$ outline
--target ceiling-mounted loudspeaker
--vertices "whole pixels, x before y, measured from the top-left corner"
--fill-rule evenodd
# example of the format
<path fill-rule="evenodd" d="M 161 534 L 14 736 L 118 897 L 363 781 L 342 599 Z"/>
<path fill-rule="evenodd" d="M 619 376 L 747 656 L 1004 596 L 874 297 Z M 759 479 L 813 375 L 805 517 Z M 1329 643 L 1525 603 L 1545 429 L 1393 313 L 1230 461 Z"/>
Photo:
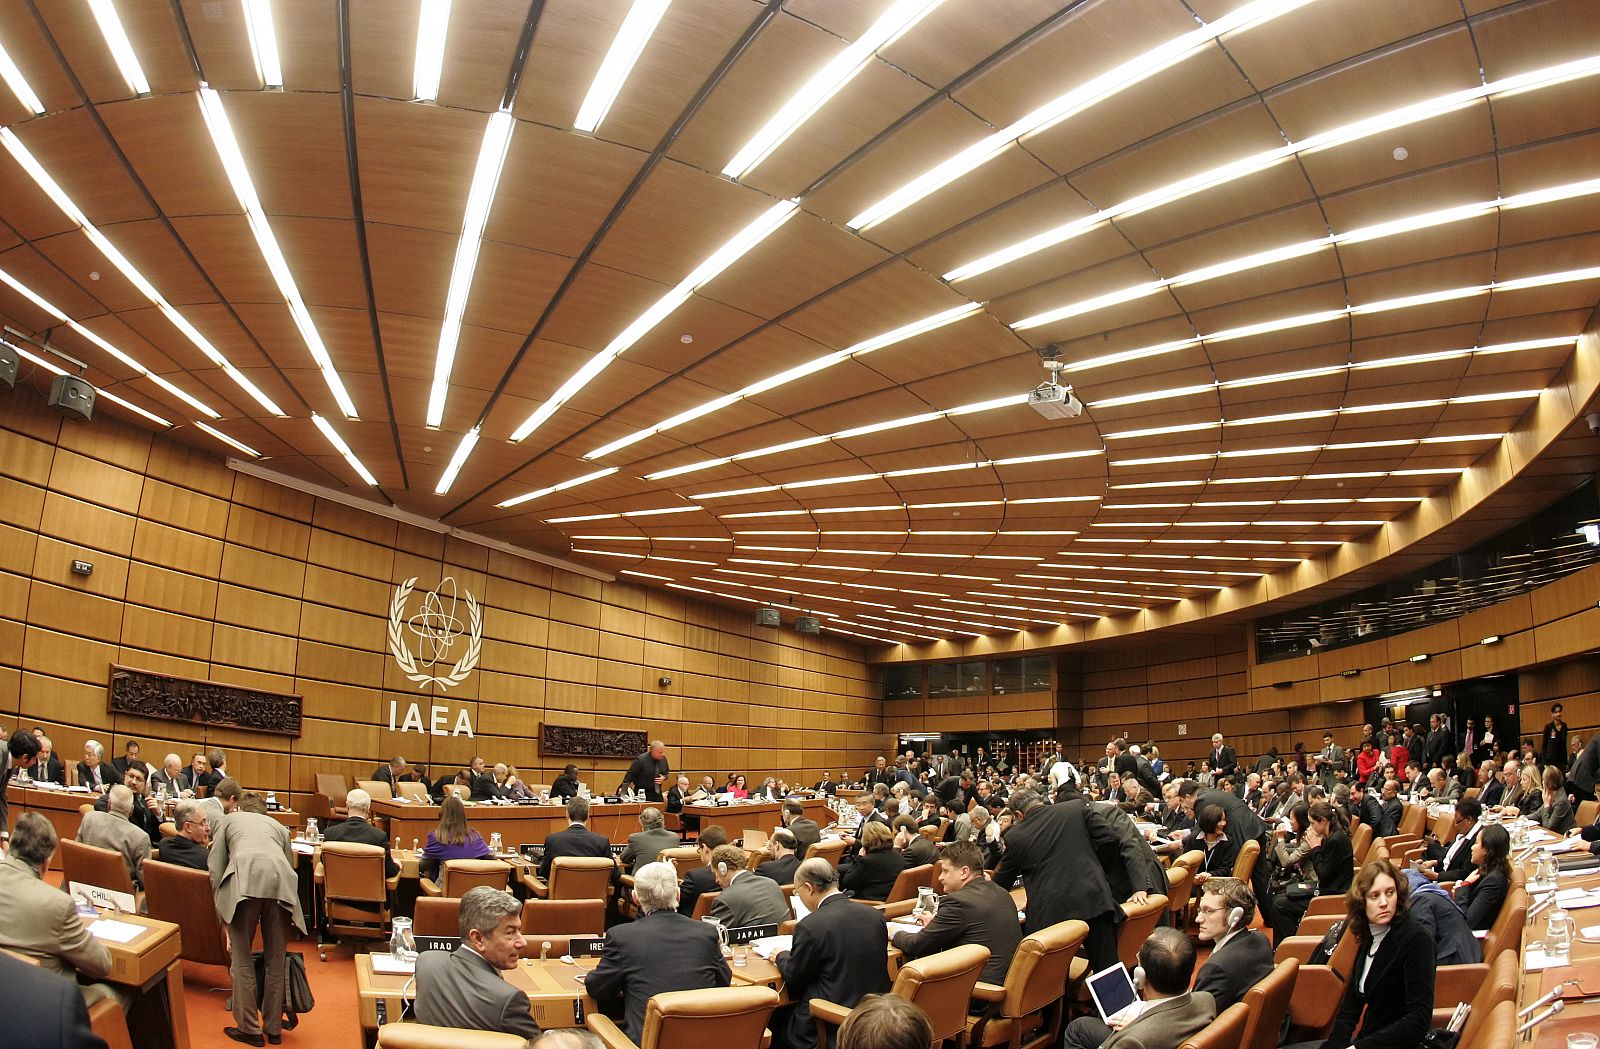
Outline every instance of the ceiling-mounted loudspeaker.
<path fill-rule="evenodd" d="M 4 342 L 0 342 L 0 382 L 9 388 L 14 387 L 20 366 L 20 357 L 16 351 Z"/>
<path fill-rule="evenodd" d="M 47 401 L 49 406 L 63 413 L 87 421 L 91 419 L 96 397 L 95 389 L 87 381 L 75 376 L 63 374 L 57 376 L 52 385 Z"/>
<path fill-rule="evenodd" d="M 801 616 L 796 619 L 794 626 L 795 631 L 802 634 L 819 635 L 821 631 L 820 621 L 817 617 L 807 616 Z"/>
<path fill-rule="evenodd" d="M 771 608 L 762 608 L 755 611 L 755 622 L 756 626 L 775 628 L 781 626 L 781 618 L 778 610 Z"/>

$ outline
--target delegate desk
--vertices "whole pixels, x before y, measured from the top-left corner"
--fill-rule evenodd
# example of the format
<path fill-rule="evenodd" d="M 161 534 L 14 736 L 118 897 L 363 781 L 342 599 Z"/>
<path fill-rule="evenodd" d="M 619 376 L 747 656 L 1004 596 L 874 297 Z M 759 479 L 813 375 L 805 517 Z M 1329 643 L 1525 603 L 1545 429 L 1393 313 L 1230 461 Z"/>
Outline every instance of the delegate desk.
<path fill-rule="evenodd" d="M 495 805 L 469 802 L 465 805 L 468 822 L 487 841 L 495 831 L 501 834 L 505 848 L 515 850 L 520 844 L 542 844 L 550 834 L 568 827 L 564 805 Z M 769 834 L 781 824 L 779 802 L 723 806 L 685 805 L 683 815 L 700 819 L 702 826 L 712 823 L 722 824 L 735 839 L 746 830 L 759 830 Z M 423 843 L 438 824 L 440 806 L 375 798 L 372 813 L 386 822 L 389 838 L 400 838 L 404 848 L 414 839 Z M 617 844 L 626 844 L 629 835 L 639 831 L 638 814 L 648 805 L 637 803 L 591 803 L 588 827 Z M 823 799 L 804 799 L 805 815 L 823 825 L 832 817 Z"/>
<path fill-rule="evenodd" d="M 1565 1049 L 1567 1035 L 1578 1032 L 1600 1032 L 1600 999 L 1580 1000 L 1584 992 L 1595 993 L 1600 988 L 1594 974 L 1600 973 L 1600 938 L 1586 938 L 1581 935 L 1583 929 L 1600 925 L 1600 908 L 1586 907 L 1568 912 L 1579 934 L 1572 941 L 1569 965 L 1530 971 L 1526 968 L 1529 941 L 1543 939 L 1549 912 L 1548 908 L 1536 918 L 1532 927 L 1524 930 L 1521 952 L 1520 979 L 1517 998 L 1519 1011 L 1553 990 L 1558 983 L 1571 979 L 1578 979 L 1582 987 L 1565 989 L 1566 1003 L 1562 1012 L 1545 1020 L 1533 1029 L 1530 1049 Z M 1558 878 L 1560 890 L 1575 889 L 1600 890 L 1600 870 L 1581 875 Z M 1537 895 L 1530 892 L 1530 907 Z"/>
<path fill-rule="evenodd" d="M 142 927 L 143 931 L 122 943 L 100 935 L 91 923 L 91 930 L 112 955 L 112 969 L 106 980 L 135 991 L 136 999 L 129 1017 L 133 1043 L 142 1047 L 154 1045 L 167 1049 L 188 1049 L 190 1044 L 183 976 L 183 963 L 180 957 L 181 940 L 179 926 L 140 915 L 106 912 L 101 913 L 101 919 Z"/>

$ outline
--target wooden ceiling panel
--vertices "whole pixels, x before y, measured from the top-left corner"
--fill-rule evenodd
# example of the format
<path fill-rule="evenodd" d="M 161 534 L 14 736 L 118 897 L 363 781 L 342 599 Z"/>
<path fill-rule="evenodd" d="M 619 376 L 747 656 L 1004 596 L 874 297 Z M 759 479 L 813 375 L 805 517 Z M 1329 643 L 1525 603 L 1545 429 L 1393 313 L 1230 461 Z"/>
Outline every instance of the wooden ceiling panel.
<path fill-rule="evenodd" d="M 764 317 L 778 316 L 885 261 L 889 256 L 880 248 L 824 222 L 802 211 L 773 233 L 746 265 L 738 266 L 718 277 L 706 291 L 715 299 Z"/>
<path fill-rule="evenodd" d="M 361 98 L 356 102 L 356 124 L 360 161 L 360 176 L 366 220 L 371 224 L 389 224 L 448 232 L 453 238 L 460 230 L 474 166 L 487 119 L 484 114 L 387 100 Z"/>
<path fill-rule="evenodd" d="M 1554 0 L 1536 5 L 1517 5 L 1513 10 L 1502 10 L 1476 22 L 1473 31 L 1487 79 L 1492 81 L 1588 57 L 1600 51 L 1600 27 L 1596 26 L 1592 9 L 1582 0 Z"/>
<path fill-rule="evenodd" d="M 495 329 L 523 337 L 534 325 L 568 271 L 570 260 L 549 253 L 490 242 L 482 245 L 465 316 L 466 324 Z M 507 360 L 498 362 L 496 371 L 508 364 Z"/>
<path fill-rule="evenodd" d="M 20 126 L 19 139 L 90 221 L 104 228 L 123 222 L 149 217 L 153 210 L 91 118 L 80 109 L 42 120 L 34 120 Z M 20 213 L 13 223 L 28 236 L 70 227 L 53 204 L 39 202 L 31 181 L 19 173 L 15 176 L 19 185 L 29 187 L 14 202 Z M 122 106 L 102 106 L 98 111 L 116 135 Z M 15 172 L 14 162 L 8 155 L 3 166 Z M 206 181 L 201 172 L 193 172 L 202 186 Z M 168 148 L 182 153 L 182 148 L 171 142 Z M 8 196 L 5 208 L 9 214 L 13 206 Z M 198 107 L 193 113 L 198 124 Z"/>
<path fill-rule="evenodd" d="M 1019 0 L 1002 5 L 943 4 L 933 10 L 913 29 L 879 52 L 882 59 L 935 86 L 943 86 L 1045 21 L 1059 16 L 1061 5 L 1051 0 Z M 859 24 L 869 7 L 850 0 L 826 0 L 827 5 L 839 10 L 841 18 L 849 19 L 849 24 Z M 786 5 L 786 9 L 839 32 L 834 19 L 819 19 L 812 9 L 823 5 L 811 0 Z M 844 32 L 851 38 L 858 34 Z"/>
<path fill-rule="evenodd" d="M 349 0 L 351 35 L 350 43 L 352 84 L 357 94 L 394 99 L 408 99 L 414 96 L 414 65 L 421 0 Z"/>
<path fill-rule="evenodd" d="M 1481 103 L 1390 133 L 1370 136 L 1348 145 L 1301 156 L 1301 163 L 1319 194 L 1329 194 L 1371 182 L 1375 172 L 1398 169 L 1403 171 L 1426 165 L 1451 163 L 1492 151 L 1494 128 L 1486 103 Z M 1397 161 L 1392 153 L 1402 146 L 1407 152 L 1407 160 Z"/>
<path fill-rule="evenodd" d="M 57 114 L 79 104 L 80 100 L 64 67 L 58 62 L 48 39 L 27 7 L 18 3 L 0 6 L 0 36 L 7 53 L 45 109 L 46 113 Z M 10 90 L 0 91 L 0 125 L 12 127 L 34 115 Z"/>
<path fill-rule="evenodd" d="M 352 200 L 347 171 L 341 109 L 337 94 L 301 94 L 266 92 L 237 92 L 225 96 L 225 107 L 264 209 L 270 217 L 285 215 L 349 219 L 352 213 Z M 302 176 L 307 169 L 327 172 L 327 177 L 309 181 Z M 241 210 L 236 203 L 227 211 Z"/>
<path fill-rule="evenodd" d="M 341 88 L 338 13 L 321 0 L 279 0 L 274 4 L 273 17 L 283 68 L 286 89 L 293 91 L 323 91 L 337 93 Z"/>
<path fill-rule="evenodd" d="M 262 87 L 250 46 L 246 17 L 242 4 L 217 3 L 204 0 L 181 0 L 184 23 L 207 82 L 219 91 L 256 91 Z M 194 77 L 190 70 L 188 82 L 173 90 L 193 91 Z M 335 29 L 329 16 L 325 39 L 332 41 Z M 123 12 L 123 19 L 132 39 L 133 29 L 127 12 Z M 165 21 L 172 26 L 173 20 L 169 9 L 160 11 Z M 141 5 L 152 12 L 167 5 Z M 143 49 L 136 44 L 136 48 L 143 62 Z M 111 97 L 128 97 L 125 93 Z"/>
<path fill-rule="evenodd" d="M 644 158 L 639 152 L 599 140 L 577 137 L 523 120 L 515 128 L 486 231 L 486 239 L 508 242 L 574 258 L 580 254 L 637 171 Z"/>
<path fill-rule="evenodd" d="M 437 346 L 438 326 L 443 314 L 456 238 L 453 234 L 405 226 L 369 223 L 366 227 L 376 306 L 386 317 L 400 315 L 429 320 L 434 329 L 432 339 Z"/>
<path fill-rule="evenodd" d="M 500 108 L 509 80 L 523 26 L 530 13 L 530 5 L 524 0 L 477 0 L 473 3 L 452 6 L 443 59 L 438 101 L 440 106 L 472 110 L 485 114 Z M 468 156 L 475 157 L 477 150 L 473 147 Z"/>
<path fill-rule="evenodd" d="M 88 4 L 38 4 L 38 12 L 55 46 L 60 48 L 91 102 L 100 103 L 131 98 L 134 93 L 119 71 Z M 195 83 L 178 28 L 168 5 L 163 4 L 119 5 L 118 14 L 145 76 L 155 94 L 193 90 Z"/>

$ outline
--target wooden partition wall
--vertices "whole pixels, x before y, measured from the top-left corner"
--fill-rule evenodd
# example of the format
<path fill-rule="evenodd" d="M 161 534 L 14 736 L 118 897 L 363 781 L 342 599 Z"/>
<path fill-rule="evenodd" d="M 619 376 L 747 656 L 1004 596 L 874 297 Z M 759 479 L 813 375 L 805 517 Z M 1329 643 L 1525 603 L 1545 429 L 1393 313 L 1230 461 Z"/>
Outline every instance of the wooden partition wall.
<path fill-rule="evenodd" d="M 228 470 L 223 461 L 105 416 L 85 424 L 43 410 L 33 390 L 0 393 L 0 727 L 43 725 L 66 763 L 76 764 L 89 737 L 117 756 L 128 738 L 141 740 L 146 761 L 220 745 L 229 754 L 229 770 L 250 787 L 305 794 L 319 771 L 368 777 L 384 757 L 398 753 L 442 771 L 479 755 L 517 765 L 530 782 L 545 782 L 570 759 L 601 787 L 614 787 L 627 763 L 541 755 L 536 741 L 540 722 L 640 730 L 667 742 L 672 767 L 692 772 L 773 774 L 810 783 L 822 770 L 866 767 L 885 744 L 877 686 L 857 647 L 839 640 L 755 627 L 750 614 L 620 582 L 607 583 L 393 521 Z M 112 663 L 304 696 L 303 734 L 297 738 L 107 714 L 107 670 Z M 418 691 L 387 652 L 388 612 L 396 584 L 414 576 L 425 591 L 446 575 L 483 602 L 483 640 L 480 667 L 458 687 Z M 476 737 L 389 731 L 389 702 L 404 710 L 415 701 L 431 727 L 431 706 L 443 706 L 446 732 L 466 709 Z M 74 559 L 94 564 L 87 578 L 70 573 Z"/>

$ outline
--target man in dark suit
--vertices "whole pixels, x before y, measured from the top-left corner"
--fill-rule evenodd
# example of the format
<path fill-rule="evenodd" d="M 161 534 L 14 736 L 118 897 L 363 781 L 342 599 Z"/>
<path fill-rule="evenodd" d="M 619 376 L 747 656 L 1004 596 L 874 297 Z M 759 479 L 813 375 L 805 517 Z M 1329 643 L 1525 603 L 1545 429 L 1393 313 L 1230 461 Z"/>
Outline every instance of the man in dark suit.
<path fill-rule="evenodd" d="M 1447 727 L 1443 718 L 1437 714 L 1430 716 L 1430 730 L 1424 749 L 1429 768 L 1442 766 L 1445 756 L 1455 754 L 1455 734 Z"/>
<path fill-rule="evenodd" d="M 122 780 L 133 794 L 133 807 L 127 818 L 130 824 L 145 832 L 154 848 L 161 840 L 160 827 L 162 816 L 159 805 L 146 789 L 146 780 L 143 764 L 134 764 Z M 108 811 L 109 792 L 100 797 L 95 803 L 95 809 L 102 812 Z"/>
<path fill-rule="evenodd" d="M 183 799 L 176 804 L 174 820 L 177 832 L 175 836 L 163 839 L 158 846 L 155 858 L 163 862 L 184 866 L 199 870 L 208 870 L 209 855 L 206 843 L 209 831 L 208 816 L 200 803 L 193 799 Z"/>
<path fill-rule="evenodd" d="M 41 735 L 37 737 L 41 749 L 33 766 L 29 771 L 30 778 L 37 783 L 49 782 L 62 786 L 66 786 L 65 769 L 59 755 L 54 753 L 53 744 L 49 738 Z"/>
<path fill-rule="evenodd" d="M 575 797 L 580 793 L 580 786 L 577 765 L 569 764 L 564 767 L 562 774 L 556 777 L 551 786 L 550 793 L 551 800 L 562 801 Z"/>
<path fill-rule="evenodd" d="M 1020 876 L 1027 886 L 1026 932 L 1031 933 L 1072 917 L 1086 921 L 1090 927 L 1084 950 L 1094 972 L 1117 961 L 1117 927 L 1123 916 L 1097 855 L 1100 847 L 1115 848 L 1129 869 L 1138 869 L 1141 857 L 1122 846 L 1103 818 L 1079 797 L 1045 805 L 1036 793 L 1025 790 L 1014 793 L 1008 801 L 1014 822 L 1005 835 L 1005 852 L 993 881 L 1008 891 Z M 1143 902 L 1147 894 L 1136 891 L 1130 899 Z"/>
<path fill-rule="evenodd" d="M 1425 847 L 1425 858 L 1419 866 L 1433 880 L 1458 881 L 1471 873 L 1475 866 L 1471 858 L 1472 848 L 1481 829 L 1478 823 L 1483 807 L 1477 798 L 1465 798 L 1456 803 L 1454 817 L 1454 836 L 1449 845 L 1442 845 L 1432 839 Z"/>
<path fill-rule="evenodd" d="M 892 943 L 910 960 L 972 942 L 990 949 L 990 958 L 980 979 L 995 984 L 1003 984 L 1012 958 L 1022 938 L 1014 899 L 1007 891 L 984 877 L 984 854 L 972 841 L 959 841 L 948 846 L 939 859 L 939 880 L 945 894 L 939 901 L 936 913 L 921 912 L 914 917 L 923 927 L 921 931 L 896 932 Z"/>
<path fill-rule="evenodd" d="M 1115 898 L 1121 900 L 1129 899 L 1136 890 L 1154 894 L 1163 894 L 1167 891 L 1168 881 L 1160 860 L 1129 814 L 1113 802 L 1095 802 L 1092 806 L 1105 820 L 1118 841 L 1118 848 L 1102 848 L 1099 858 Z M 1131 869 L 1121 857 L 1129 853 L 1136 854 L 1140 859 L 1139 864 Z"/>
<path fill-rule="evenodd" d="M 769 878 L 780 885 L 792 884 L 795 872 L 801 861 L 798 852 L 798 844 L 795 837 L 787 828 L 777 828 L 768 841 L 768 848 L 772 855 L 771 859 L 763 862 L 757 867 L 755 873 L 761 876 Z"/>
<path fill-rule="evenodd" d="M 569 826 L 563 830 L 552 833 L 546 839 L 544 853 L 536 874 L 540 880 L 547 881 L 553 860 L 560 857 L 612 857 L 609 839 L 588 829 L 589 803 L 586 799 L 574 797 L 568 800 L 566 808 Z M 613 883 L 621 879 L 614 871 Z"/>
<path fill-rule="evenodd" d="M 816 1028 L 808 1004 L 814 997 L 852 1009 L 865 995 L 886 993 L 890 987 L 886 963 L 887 940 L 886 923 L 876 910 L 848 899 L 839 892 L 836 870 L 823 858 L 804 861 L 795 875 L 795 896 L 811 913 L 796 926 L 791 949 L 772 958 L 782 977 L 791 1005 L 779 1008 L 770 1021 L 775 1049 L 811 1049 L 816 1043 Z"/>
<path fill-rule="evenodd" d="M 409 763 L 401 756 L 396 755 L 385 764 L 380 766 L 373 773 L 373 780 L 390 784 L 392 792 L 398 797 L 397 784 L 403 782 L 416 781 L 420 778 L 411 769 Z"/>
<path fill-rule="evenodd" d="M 817 823 L 805 816 L 803 803 L 795 799 L 790 799 L 784 802 L 781 814 L 783 825 L 794 837 L 796 844 L 796 856 L 803 861 L 806 857 L 808 850 L 820 840 L 821 833 Z"/>
<path fill-rule="evenodd" d="M 111 762 L 116 781 L 124 781 L 127 772 L 130 767 L 136 767 L 144 771 L 148 780 L 150 769 L 140 757 L 141 747 L 138 741 L 128 740 L 125 746 L 125 754 L 121 757 L 115 759 Z"/>
<path fill-rule="evenodd" d="M 643 866 L 635 877 L 633 896 L 642 916 L 634 921 L 613 927 L 608 933 L 598 966 L 586 979 L 584 989 L 608 1015 L 620 1009 L 623 1015 L 623 1030 L 635 1044 L 641 1041 L 646 1006 L 651 996 L 662 992 L 727 987 L 732 975 L 723 958 L 716 929 L 678 913 L 678 889 L 676 872 L 670 863 L 656 862 Z"/>
<path fill-rule="evenodd" d="M 636 874 L 638 869 L 647 864 L 655 861 L 663 850 L 678 847 L 681 843 L 678 835 L 664 828 L 664 818 L 660 810 L 654 807 L 647 807 L 640 811 L 638 818 L 641 830 L 629 836 L 627 850 L 622 854 L 621 863 L 632 873 Z"/>
<path fill-rule="evenodd" d="M 685 915 L 692 915 L 701 894 L 718 891 L 715 875 L 709 865 L 714 849 L 729 842 L 725 828 L 720 825 L 713 824 L 702 829 L 697 840 L 697 845 L 702 865 L 691 869 L 686 873 L 680 885 L 679 900 L 679 912 Z"/>
<path fill-rule="evenodd" d="M 1571 773 L 1568 785 L 1574 795 L 1580 801 L 1596 799 L 1597 778 L 1600 778 L 1600 732 L 1595 732 L 1571 766 Z"/>
<path fill-rule="evenodd" d="M 329 824 L 323 833 L 326 840 L 380 846 L 384 849 L 385 877 L 392 877 L 399 873 L 399 865 L 392 857 L 390 840 L 384 832 L 370 823 L 372 798 L 367 791 L 357 788 L 349 791 L 346 798 L 347 818 L 342 821 Z"/>
<path fill-rule="evenodd" d="M 822 779 L 813 788 L 817 793 L 825 795 L 834 795 L 839 785 L 834 779 L 832 771 L 830 770 L 824 772 Z"/>
<path fill-rule="evenodd" d="M 680 814 L 687 798 L 692 792 L 688 776 L 680 774 L 675 779 L 672 787 L 665 793 L 665 811 L 669 814 Z"/>
<path fill-rule="evenodd" d="M 1218 877 L 1207 881 L 1197 908 L 1197 916 L 1200 938 L 1213 944 L 1212 953 L 1197 975 L 1195 989 L 1212 993 L 1219 1011 L 1242 1000 L 1249 988 L 1271 973 L 1274 967 L 1273 948 L 1265 935 L 1250 928 L 1257 907 L 1254 895 L 1247 883 L 1231 877 Z"/>
<path fill-rule="evenodd" d="M 121 780 L 104 760 L 104 746 L 97 741 L 88 739 L 84 746 L 84 760 L 77 764 L 77 785 L 102 792 Z"/>
<path fill-rule="evenodd" d="M 663 799 L 663 791 L 670 771 L 663 741 L 652 741 L 648 749 L 633 760 L 619 787 L 619 791 L 631 789 L 638 793 L 642 793 L 647 801 L 660 803 Z"/>
<path fill-rule="evenodd" d="M 1223 735 L 1219 732 L 1213 734 L 1209 760 L 1213 774 L 1219 777 L 1226 775 L 1232 776 L 1236 774 L 1237 768 L 1237 761 L 1235 749 L 1225 743 Z"/>
<path fill-rule="evenodd" d="M 885 757 L 879 756 L 875 761 L 874 769 L 868 770 L 864 777 L 864 788 L 869 791 L 875 786 L 881 783 L 886 787 L 891 787 L 898 777 L 897 771 L 889 767 Z"/>
<path fill-rule="evenodd" d="M 1399 824 L 1403 817 L 1403 807 L 1398 797 L 1397 781 L 1387 780 L 1383 786 L 1381 799 L 1379 803 L 1379 821 L 1374 831 L 1376 837 L 1385 837 L 1397 833 Z"/>
<path fill-rule="evenodd" d="M 6 1019 L 8 1043 L 35 1049 L 105 1049 L 105 1042 L 91 1030 L 84 998 L 74 981 L 0 952 L 0 1012 Z"/>
<path fill-rule="evenodd" d="M 468 770 L 468 783 L 470 790 L 470 799 L 474 801 L 483 801 L 502 796 L 502 791 L 482 756 L 474 756 Z"/>
<path fill-rule="evenodd" d="M 454 952 L 426 951 L 417 958 L 415 1016 L 420 1023 L 445 1027 L 504 1032 L 532 1039 L 543 1033 L 532 1015 L 526 993 L 506 981 L 500 973 L 516 968 L 524 941 L 520 929 L 521 902 L 502 890 L 481 886 L 469 890 L 461 899 L 459 914 L 460 945 Z"/>

